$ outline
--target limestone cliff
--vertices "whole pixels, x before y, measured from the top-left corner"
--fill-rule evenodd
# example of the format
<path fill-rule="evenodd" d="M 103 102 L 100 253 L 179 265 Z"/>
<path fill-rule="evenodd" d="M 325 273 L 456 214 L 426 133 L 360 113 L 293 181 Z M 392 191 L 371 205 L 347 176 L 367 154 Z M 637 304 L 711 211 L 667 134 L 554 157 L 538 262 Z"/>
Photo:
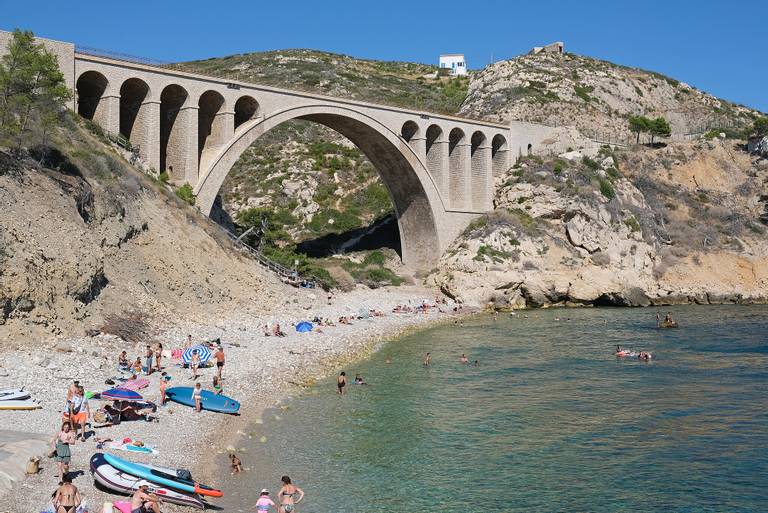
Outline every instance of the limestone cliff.
<path fill-rule="evenodd" d="M 768 199 L 768 160 L 744 152 L 742 145 L 729 140 L 718 139 L 671 144 L 663 148 L 638 147 L 618 152 L 606 147 L 593 159 L 573 152 L 559 159 L 524 158 L 497 181 L 495 211 L 472 224 L 443 258 L 439 269 L 429 278 L 446 292 L 469 304 L 502 308 L 560 305 L 639 305 L 684 303 L 761 302 L 768 300 L 768 228 L 762 218 Z"/>
<path fill-rule="evenodd" d="M 81 126 L 83 122 L 71 114 L 45 145 L 35 145 L 22 151 L 0 148 L 0 326 L 0 341 L 62 333 L 73 334 L 100 329 L 110 322 L 138 329 L 151 324 L 171 324 L 204 315 L 215 316 L 235 308 L 251 311 L 266 311 L 282 285 L 252 261 L 240 256 L 219 228 L 157 183 L 129 165 L 115 148 Z"/>

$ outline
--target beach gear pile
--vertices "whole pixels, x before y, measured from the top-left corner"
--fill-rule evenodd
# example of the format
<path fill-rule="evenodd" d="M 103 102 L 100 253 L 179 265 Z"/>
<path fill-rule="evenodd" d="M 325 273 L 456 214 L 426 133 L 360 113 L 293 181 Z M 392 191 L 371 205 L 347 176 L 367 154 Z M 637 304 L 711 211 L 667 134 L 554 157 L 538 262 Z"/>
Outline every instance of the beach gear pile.
<path fill-rule="evenodd" d="M 153 493 L 166 502 L 203 509 L 207 506 L 203 497 L 223 497 L 223 491 L 196 482 L 189 471 L 185 469 L 163 467 L 152 465 L 136 463 L 107 453 L 97 452 L 90 458 L 90 469 L 95 481 L 105 488 L 120 494 L 131 495 L 143 485 L 148 487 L 148 493 Z"/>

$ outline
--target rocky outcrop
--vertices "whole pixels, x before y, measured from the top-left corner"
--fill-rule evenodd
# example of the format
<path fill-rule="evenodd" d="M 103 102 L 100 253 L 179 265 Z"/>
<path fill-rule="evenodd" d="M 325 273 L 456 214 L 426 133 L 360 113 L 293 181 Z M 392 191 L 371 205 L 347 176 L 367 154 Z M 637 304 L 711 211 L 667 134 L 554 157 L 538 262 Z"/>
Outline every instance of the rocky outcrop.
<path fill-rule="evenodd" d="M 760 190 L 752 185 L 768 178 L 768 170 L 761 170 L 749 156 L 729 153 L 717 144 L 690 143 L 658 152 L 641 148 L 588 161 L 558 159 L 540 164 L 531 158 L 499 179 L 494 212 L 471 226 L 441 260 L 440 269 L 429 278 L 455 299 L 470 305 L 497 309 L 558 306 L 641 306 L 692 303 L 708 304 L 764 302 L 768 296 L 768 232 L 758 224 Z M 669 154 L 677 156 L 673 170 L 667 169 Z"/>

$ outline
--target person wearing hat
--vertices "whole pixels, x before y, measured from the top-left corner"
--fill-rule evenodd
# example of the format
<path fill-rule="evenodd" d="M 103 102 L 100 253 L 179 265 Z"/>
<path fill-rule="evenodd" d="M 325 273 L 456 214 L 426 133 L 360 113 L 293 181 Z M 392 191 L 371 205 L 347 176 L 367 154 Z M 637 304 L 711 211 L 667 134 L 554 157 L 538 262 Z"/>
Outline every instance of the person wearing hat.
<path fill-rule="evenodd" d="M 145 482 L 145 484 L 141 484 L 131 498 L 131 513 L 160 513 L 160 509 L 159 505 L 161 501 L 157 495 L 148 493 L 147 494 L 148 486 Z"/>
<path fill-rule="evenodd" d="M 266 489 L 261 489 L 260 496 L 255 505 L 258 512 L 268 512 L 272 506 L 277 511 L 277 507 L 274 503 L 269 496 L 269 491 Z"/>

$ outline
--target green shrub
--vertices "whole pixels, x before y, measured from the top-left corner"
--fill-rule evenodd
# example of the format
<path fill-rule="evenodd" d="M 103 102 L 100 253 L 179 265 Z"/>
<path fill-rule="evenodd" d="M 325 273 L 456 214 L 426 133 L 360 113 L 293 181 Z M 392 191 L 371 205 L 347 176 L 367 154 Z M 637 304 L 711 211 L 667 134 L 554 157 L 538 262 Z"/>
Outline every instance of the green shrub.
<path fill-rule="evenodd" d="M 616 194 L 614 189 L 612 185 L 608 180 L 601 178 L 599 181 L 599 185 L 600 191 L 604 196 L 610 200 L 615 198 Z"/>
<path fill-rule="evenodd" d="M 594 160 L 587 156 L 582 157 L 582 163 L 588 168 L 594 171 L 595 171 L 600 168 L 600 164 Z"/>
<path fill-rule="evenodd" d="M 166 171 L 162 171 L 159 175 L 158 179 L 159 179 L 160 182 L 167 185 L 170 177 Z"/>
<path fill-rule="evenodd" d="M 487 256 L 493 263 L 501 263 L 506 259 L 512 256 L 509 252 L 498 250 L 490 246 L 485 245 L 481 245 L 478 249 L 477 253 L 473 260 L 478 261 L 485 261 Z"/>
<path fill-rule="evenodd" d="M 383 266 L 386 261 L 386 257 L 382 251 L 378 250 L 374 250 L 367 254 L 364 259 L 363 262 L 364 265 L 372 265 Z"/>
<path fill-rule="evenodd" d="M 185 183 L 175 191 L 175 194 L 181 199 L 190 205 L 194 205 L 196 200 L 192 187 L 187 183 Z"/>
<path fill-rule="evenodd" d="M 594 91 L 594 88 L 595 87 L 581 84 L 574 84 L 574 91 L 577 96 L 586 102 L 590 102 L 594 99 L 588 94 Z"/>
<path fill-rule="evenodd" d="M 630 217 L 624 220 L 624 224 L 629 228 L 631 232 L 638 232 L 642 229 L 637 219 L 633 216 Z"/>

